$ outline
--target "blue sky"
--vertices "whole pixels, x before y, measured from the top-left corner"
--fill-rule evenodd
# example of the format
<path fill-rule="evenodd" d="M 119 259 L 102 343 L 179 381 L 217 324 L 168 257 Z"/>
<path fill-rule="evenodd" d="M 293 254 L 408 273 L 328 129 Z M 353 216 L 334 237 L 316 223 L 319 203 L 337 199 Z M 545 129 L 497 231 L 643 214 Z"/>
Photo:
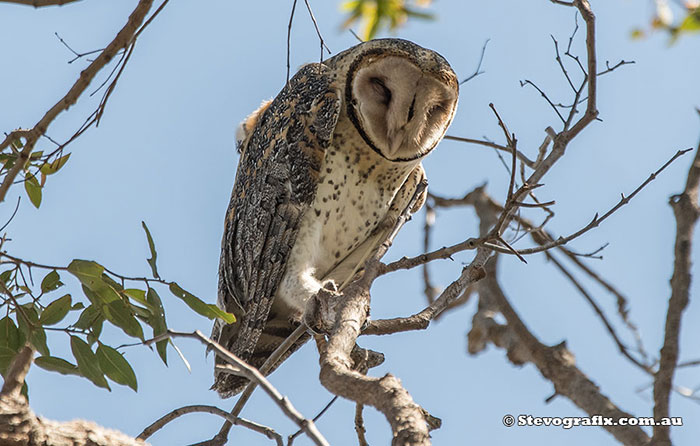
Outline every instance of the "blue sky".
<path fill-rule="evenodd" d="M 239 121 L 283 86 L 286 72 L 286 36 L 291 2 L 171 2 L 141 37 L 100 123 L 70 146 L 73 155 L 61 173 L 49 179 L 40 211 L 25 200 L 8 230 L 13 241 L 5 247 L 18 256 L 48 264 L 66 264 L 73 258 L 93 259 L 126 275 L 148 274 L 148 249 L 139 222 L 146 220 L 158 245 L 160 273 L 210 302 L 215 302 L 217 266 L 223 218 L 235 174 L 234 130 Z M 558 235 L 574 232 L 639 184 L 679 149 L 697 146 L 700 124 L 694 107 L 699 105 L 700 37 L 683 37 L 672 47 L 662 34 L 640 42 L 629 39 L 631 29 L 649 21 L 650 3 L 630 0 L 593 1 L 598 20 L 598 60 L 637 62 L 600 78 L 598 104 L 601 118 L 572 143 L 567 154 L 545 178 L 539 198 L 558 202 L 549 229 Z M 545 404 L 553 389 L 532 365 L 512 367 L 502 350 L 491 347 L 475 357 L 466 354 L 466 338 L 477 303 L 474 299 L 422 332 L 360 339 L 363 346 L 384 352 L 388 360 L 371 374 L 395 373 L 421 406 L 443 420 L 443 427 L 433 433 L 434 444 L 617 444 L 609 434 L 599 428 L 505 428 L 500 422 L 505 413 L 541 416 L 584 416 L 578 408 L 562 397 Z M 482 68 L 487 72 L 463 86 L 451 135 L 503 140 L 488 104 L 493 102 L 519 140 L 519 147 L 533 158 L 549 124 L 558 129 L 556 116 L 534 90 L 520 87 L 519 80 L 532 79 L 558 102 L 571 99 L 556 63 L 550 33 L 564 45 L 574 26 L 574 10 L 541 1 L 464 2 L 443 0 L 434 3 L 437 21 L 410 23 L 395 34 L 442 53 L 462 79 L 474 71 L 484 40 L 491 38 Z M 32 126 L 71 86 L 86 62 L 65 63 L 73 57 L 55 38 L 56 31 L 78 52 L 102 48 L 123 24 L 136 2 L 86 1 L 42 10 L 0 3 L 0 53 L 4 62 L 0 75 L 0 130 Z M 125 351 L 139 378 L 139 393 L 115 384 L 110 394 L 84 379 L 60 376 L 33 367 L 29 377 L 32 408 L 39 414 L 57 420 L 84 418 L 134 435 L 166 412 L 186 404 L 215 404 L 227 409 L 233 405 L 208 390 L 212 380 L 212 360 L 198 343 L 181 340 L 179 344 L 193 367 L 189 374 L 171 349 L 168 369 L 148 349 L 136 347 Z M 603 260 L 586 262 L 618 287 L 629 298 L 632 319 L 639 325 L 648 351 L 657 356 L 662 340 L 675 230 L 668 196 L 681 191 L 692 155 L 686 155 L 603 225 L 573 243 L 574 250 L 590 251 L 609 241 Z M 573 287 L 540 255 L 529 258 L 527 266 L 512 257 L 501 260 L 499 276 L 505 292 L 530 329 L 546 344 L 567 341 L 580 367 L 618 406 L 639 416 L 651 415 L 650 379 L 622 359 L 602 325 Z M 495 198 L 504 199 L 509 177 L 491 149 L 446 141 L 424 162 L 433 193 L 457 197 L 485 182 Z M 331 397 L 318 383 L 318 354 L 309 343 L 270 378 L 307 417 L 321 409 Z M 419 271 L 396 273 L 377 282 L 373 291 L 372 318 L 412 314 L 425 305 Z M 154 444 L 186 444 L 210 438 L 221 423 L 211 415 L 190 415 L 175 422 L 151 438 Z M 433 247 L 455 243 L 477 234 L 477 221 L 471 210 L 439 212 Z M 339 29 L 342 18 L 336 1 L 312 2 L 323 35 L 334 54 L 356 43 L 355 37 Z M 332 444 L 354 444 L 353 404 L 341 400 L 317 424 Z M 311 21 L 300 7 L 292 30 L 292 68 L 318 59 L 319 46 Z M 96 106 L 100 95 L 84 97 L 48 129 L 48 136 L 65 141 Z M 296 429 L 263 394 L 257 394 L 242 415 L 288 434 Z M 677 445 L 695 444 L 700 405 L 673 394 L 672 416 L 683 416 L 687 425 L 672 432 Z M 681 360 L 699 358 L 700 308 L 692 301 L 685 315 L 681 343 Z M 168 325 L 177 330 L 211 330 L 209 321 L 190 312 L 179 300 L 166 298 Z M 422 212 L 403 229 L 387 259 L 420 253 Z M 464 253 L 431 266 L 435 282 L 446 287 L 473 254 Z M 388 444 L 391 434 L 385 419 L 373 409 L 365 409 L 370 444 Z M 583 282 L 622 331 L 612 295 L 584 278 Z M 680 370 L 675 383 L 692 388 L 700 385 L 697 369 Z M 241 444 L 268 444 L 268 439 L 238 428 L 232 432 Z M 0 221 L 9 215 L 22 188 L 15 187 L 0 211 Z M 49 339 L 54 354 L 70 354 L 65 335 Z M 124 339 L 115 329 L 107 333 L 117 346 Z M 583 56 L 582 32 L 573 48 Z M 305 445 L 311 442 L 302 436 L 294 444 Z"/>

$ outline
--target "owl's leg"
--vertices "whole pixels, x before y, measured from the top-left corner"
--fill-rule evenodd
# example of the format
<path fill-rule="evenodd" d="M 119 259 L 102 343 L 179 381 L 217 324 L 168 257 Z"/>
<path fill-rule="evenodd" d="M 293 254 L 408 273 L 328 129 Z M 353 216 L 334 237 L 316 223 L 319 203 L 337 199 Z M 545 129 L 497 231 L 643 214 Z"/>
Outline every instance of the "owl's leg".
<path fill-rule="evenodd" d="M 306 306 L 304 314 L 304 322 L 308 328 L 315 334 L 326 334 L 330 332 L 335 322 L 336 314 L 342 301 L 342 294 L 338 292 L 335 282 L 331 280 L 325 282 L 324 287 L 308 300 Z"/>

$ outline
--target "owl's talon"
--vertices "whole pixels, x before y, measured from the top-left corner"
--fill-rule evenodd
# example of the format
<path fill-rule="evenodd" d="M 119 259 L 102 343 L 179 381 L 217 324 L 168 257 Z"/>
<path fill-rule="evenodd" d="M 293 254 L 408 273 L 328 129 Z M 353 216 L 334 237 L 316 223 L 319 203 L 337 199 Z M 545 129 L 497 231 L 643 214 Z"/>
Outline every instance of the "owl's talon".
<path fill-rule="evenodd" d="M 336 294 L 339 290 L 336 283 L 331 279 L 323 283 L 322 287 L 326 290 L 330 291 Z"/>

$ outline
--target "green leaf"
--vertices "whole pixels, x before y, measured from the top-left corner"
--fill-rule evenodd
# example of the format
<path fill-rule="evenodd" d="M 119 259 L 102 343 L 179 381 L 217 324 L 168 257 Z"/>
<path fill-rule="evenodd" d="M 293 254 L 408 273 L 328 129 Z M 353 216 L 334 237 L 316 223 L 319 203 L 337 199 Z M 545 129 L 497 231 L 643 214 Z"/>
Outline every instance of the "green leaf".
<path fill-rule="evenodd" d="M 90 326 L 91 333 L 89 333 L 87 339 L 90 344 L 97 342 L 102 331 L 103 325 L 105 319 L 101 317 L 93 322 Z"/>
<path fill-rule="evenodd" d="M 137 381 L 136 376 L 132 368 L 126 359 L 115 349 L 103 344 L 97 347 L 97 356 L 101 368 L 110 379 L 119 384 L 126 385 L 137 392 Z"/>
<path fill-rule="evenodd" d="M 45 175 L 49 175 L 54 174 L 60 170 L 63 167 L 70 157 L 70 153 L 56 159 L 50 163 L 45 164 L 41 167 L 40 171 Z"/>
<path fill-rule="evenodd" d="M 41 284 L 41 291 L 44 293 L 52 291 L 58 288 L 64 284 L 60 281 L 60 276 L 55 269 L 44 277 Z"/>
<path fill-rule="evenodd" d="M 154 288 L 149 288 L 146 297 L 149 304 L 153 311 L 152 317 L 149 321 L 149 325 L 153 328 L 153 336 L 155 337 L 164 333 L 167 331 L 167 325 L 165 317 L 164 310 L 161 299 Z M 164 339 L 156 343 L 156 348 L 160 357 L 167 367 L 167 351 L 168 339 Z"/>
<path fill-rule="evenodd" d="M 42 198 L 42 189 L 38 181 L 34 175 L 28 174 L 25 179 L 24 184 L 25 189 L 28 196 L 32 204 L 37 208 L 40 206 Z"/>
<path fill-rule="evenodd" d="M 61 358 L 49 356 L 40 356 L 35 359 L 36 365 L 46 370 L 50 371 L 57 372 L 64 375 L 75 375 L 82 376 L 77 366 Z"/>
<path fill-rule="evenodd" d="M 67 293 L 66 295 L 50 303 L 42 313 L 39 319 L 39 323 L 43 325 L 54 325 L 61 321 L 68 313 L 71 308 L 71 296 Z"/>
<path fill-rule="evenodd" d="M 681 31 L 700 31 L 700 8 L 698 8 L 694 11 L 689 13 L 680 24 L 679 29 Z"/>
<path fill-rule="evenodd" d="M 19 329 L 25 336 L 36 350 L 43 355 L 50 355 L 49 349 L 46 340 L 46 334 L 40 323 L 37 311 L 33 303 L 29 303 L 21 306 L 17 309 L 18 311 L 17 320 Z"/>
<path fill-rule="evenodd" d="M 111 390 L 100 367 L 99 362 L 96 356 L 92 351 L 89 345 L 81 339 L 75 336 L 71 336 L 71 349 L 77 361 L 77 365 L 80 372 L 97 386 Z"/>
<path fill-rule="evenodd" d="M 0 346 L 0 375 L 4 376 L 12 361 L 17 353 L 15 350 L 9 348 L 4 346 Z"/>
<path fill-rule="evenodd" d="M 123 290 L 123 286 L 119 283 L 114 280 L 106 274 L 104 272 L 102 275 L 102 279 L 106 284 L 110 286 L 114 289 L 118 291 L 122 291 Z"/>
<path fill-rule="evenodd" d="M 102 309 L 108 321 L 120 328 L 128 335 L 144 340 L 143 330 L 140 324 L 131 311 L 130 306 L 121 300 L 111 302 L 103 307 Z"/>
<path fill-rule="evenodd" d="M 150 306 L 146 299 L 146 291 L 139 289 L 124 289 L 123 294 L 147 307 Z"/>
<path fill-rule="evenodd" d="M 83 309 L 85 308 L 84 304 L 81 302 L 77 302 L 71 307 L 71 311 Z"/>
<path fill-rule="evenodd" d="M 74 259 L 67 268 L 70 273 L 80 280 L 80 282 L 89 287 L 94 284 L 102 283 L 102 275 L 104 272 L 104 267 L 96 262 L 92 261 L 78 259 Z"/>
<path fill-rule="evenodd" d="M 151 258 L 147 258 L 147 262 L 150 266 L 154 277 L 160 279 L 160 277 L 158 273 L 156 264 L 157 254 L 154 242 L 150 232 L 145 222 L 142 220 L 142 226 L 146 234 L 147 239 L 151 255 Z"/>
<path fill-rule="evenodd" d="M 94 305 L 90 305 L 82 311 L 77 322 L 73 326 L 79 329 L 87 329 L 96 322 L 96 320 L 104 318 L 100 312 Z"/>
<path fill-rule="evenodd" d="M 435 15 L 429 12 L 423 12 L 413 9 L 409 8 L 405 8 L 404 11 L 408 17 L 430 21 L 435 20 Z"/>
<path fill-rule="evenodd" d="M 90 295 L 86 294 L 93 304 L 105 304 L 117 300 L 121 300 L 120 296 L 113 286 L 105 281 L 103 277 L 104 267 L 96 262 L 76 259 L 71 262 L 68 267 L 68 271 L 76 277 L 83 285 L 95 294 Z"/>
<path fill-rule="evenodd" d="M 1 281 L 4 285 L 5 284 L 10 280 L 12 274 L 12 270 L 10 269 L 11 270 L 6 270 L 1 273 L 0 274 L 0 283 Z"/>
<path fill-rule="evenodd" d="M 192 309 L 201 315 L 211 319 L 220 318 L 229 324 L 235 322 L 235 316 L 222 310 L 215 305 L 211 304 L 207 304 L 195 296 L 179 287 L 179 285 L 173 282 L 168 286 L 173 295 L 181 299 Z"/>
<path fill-rule="evenodd" d="M 0 347 L 5 347 L 10 349 L 14 351 L 18 351 L 21 345 L 20 342 L 20 333 L 18 329 L 15 325 L 13 320 L 8 316 L 0 319 Z"/>

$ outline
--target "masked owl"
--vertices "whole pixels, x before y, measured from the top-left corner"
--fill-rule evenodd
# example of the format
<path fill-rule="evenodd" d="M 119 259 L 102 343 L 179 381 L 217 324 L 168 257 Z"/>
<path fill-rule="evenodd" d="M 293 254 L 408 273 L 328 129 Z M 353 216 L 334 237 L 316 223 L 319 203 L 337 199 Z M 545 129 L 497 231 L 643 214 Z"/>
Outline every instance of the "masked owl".
<path fill-rule="evenodd" d="M 379 39 L 359 44 L 323 62 L 304 65 L 273 100 L 266 102 L 242 123 L 237 136 L 240 158 L 230 203 L 226 214 L 219 273 L 218 306 L 236 315 L 237 321 L 229 326 L 217 319 L 211 337 L 253 366 L 260 367 L 277 346 L 301 323 L 306 301 L 329 280 L 339 286 L 349 280 L 387 236 L 392 222 L 404 210 L 425 175 L 420 161 L 441 141 L 455 113 L 458 96 L 458 79 L 447 61 L 437 53 L 401 39 Z M 225 398 L 237 394 L 247 383 L 246 378 L 215 372 L 214 388 Z M 299 340 L 291 352 L 304 342 L 308 336 Z M 423 204 L 423 199 L 413 208 L 414 213 Z"/>

